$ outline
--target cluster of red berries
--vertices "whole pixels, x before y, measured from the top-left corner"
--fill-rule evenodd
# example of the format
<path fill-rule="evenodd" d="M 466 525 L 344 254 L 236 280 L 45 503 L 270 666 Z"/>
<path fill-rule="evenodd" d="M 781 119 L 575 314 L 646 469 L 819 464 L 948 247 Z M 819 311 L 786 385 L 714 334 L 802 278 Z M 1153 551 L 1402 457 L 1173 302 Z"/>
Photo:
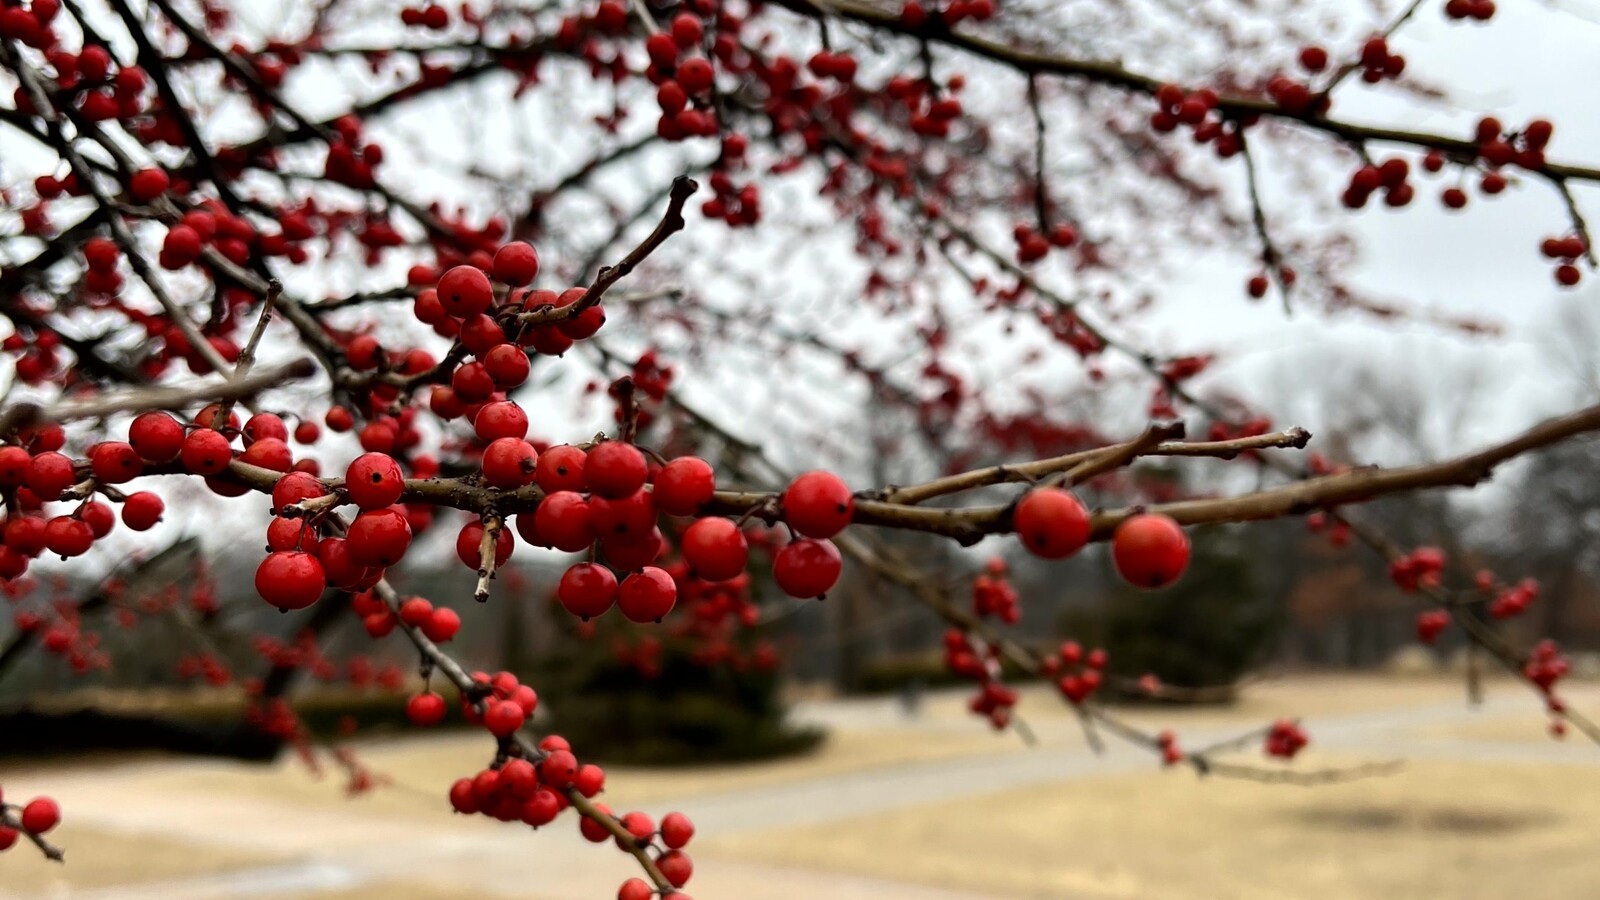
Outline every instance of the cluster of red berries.
<path fill-rule="evenodd" d="M 1161 752 L 1163 766 L 1170 766 L 1178 764 L 1184 759 L 1184 754 L 1180 747 L 1175 733 L 1169 730 L 1163 730 L 1157 735 L 1156 743 Z"/>
<path fill-rule="evenodd" d="M 644 44 L 649 60 L 646 78 L 657 87 L 657 101 L 661 114 L 657 123 L 657 134 L 666 141 L 679 141 L 694 137 L 716 137 L 721 129 L 710 97 L 714 87 L 715 73 L 712 63 L 702 55 L 685 56 L 702 45 L 705 27 L 699 17 L 684 11 L 675 17 L 669 29 L 651 35 Z"/>
<path fill-rule="evenodd" d="M 1218 93 L 1209 88 L 1202 88 L 1188 93 L 1180 86 L 1168 83 L 1160 86 L 1156 91 L 1155 98 L 1159 108 L 1151 115 L 1150 124 L 1157 132 L 1168 133 L 1183 127 L 1192 128 L 1194 141 L 1202 144 L 1211 143 L 1219 158 L 1229 158 L 1241 151 L 1242 147 L 1237 131 L 1255 124 L 1257 117 L 1252 115 L 1234 119 L 1214 115 L 1219 99 Z"/>
<path fill-rule="evenodd" d="M 1561 653 L 1555 641 L 1547 638 L 1542 640 L 1536 645 L 1523 665 L 1522 672 L 1525 678 L 1547 695 L 1551 694 L 1557 682 L 1570 673 L 1571 667 L 1569 659 Z"/>
<path fill-rule="evenodd" d="M 6 825 L 0 825 L 0 851 L 9 850 L 18 840 L 22 831 L 32 835 L 43 835 L 55 827 L 60 822 L 60 808 L 56 801 L 49 797 L 38 797 L 21 806 L 5 803 L 0 798 L 0 812 L 6 813 L 8 819 L 13 817 L 22 830 Z"/>
<path fill-rule="evenodd" d="M 979 682 L 979 689 L 969 702 L 969 709 L 975 714 L 985 717 L 996 730 L 1004 729 L 1011 721 L 1011 711 L 1019 699 L 1018 693 L 1000 681 L 1001 668 L 999 648 L 957 628 L 946 630 L 943 639 L 945 662 L 947 669 L 957 676 Z"/>
<path fill-rule="evenodd" d="M 1445 610 L 1431 610 L 1418 614 L 1415 627 L 1418 639 L 1422 644 L 1432 645 L 1449 624 L 1451 620 L 1449 613 Z"/>
<path fill-rule="evenodd" d="M 551 823 L 571 805 L 573 795 L 592 799 L 604 789 L 605 773 L 598 765 L 580 764 L 566 740 L 555 734 L 540 740 L 538 759 L 511 757 L 452 784 L 448 794 L 452 807 L 460 814 L 482 814 L 505 822 L 520 821 L 535 828 Z M 614 837 L 603 822 L 586 816 L 579 821 L 580 833 L 594 844 L 613 839 L 624 852 L 653 847 L 658 841 L 661 847 L 654 863 L 672 887 L 681 888 L 693 876 L 692 860 L 683 850 L 694 837 L 694 823 L 681 813 L 668 813 L 658 825 L 643 812 L 630 812 L 616 817 L 605 804 L 594 804 L 599 815 L 612 817 L 628 835 Z M 630 879 L 621 886 L 618 896 L 624 900 L 652 897 L 654 889 L 641 879 Z M 676 892 L 672 896 L 687 900 L 687 895 Z"/>
<path fill-rule="evenodd" d="M 1188 565 L 1191 549 L 1187 535 L 1176 521 L 1163 514 L 1141 513 L 1129 517 L 1119 524 L 1112 536 L 1112 558 L 1118 572 L 1129 584 L 1152 590 L 1168 586 L 1179 578 Z M 1088 511 L 1074 495 L 1058 488 L 1038 488 L 1023 495 L 1013 510 L 1013 527 L 1026 549 L 1035 555 L 1047 559 L 1062 559 L 1076 554 L 1089 540 L 1091 525 Z"/>
<path fill-rule="evenodd" d="M 1414 593 L 1421 589 L 1432 589 L 1439 586 L 1446 561 L 1446 557 L 1442 550 L 1436 547 L 1421 547 L 1391 562 L 1389 568 L 1389 576 L 1401 590 L 1407 593 Z"/>
<path fill-rule="evenodd" d="M 1016 244 L 1016 256 L 1019 262 L 1026 264 L 1044 258 L 1052 248 L 1069 249 L 1077 243 L 1079 237 L 1077 229 L 1069 223 L 1058 223 L 1042 233 L 1028 224 L 1017 224 L 1013 230 L 1013 237 Z"/>
<path fill-rule="evenodd" d="M 1577 285 L 1581 279 L 1581 272 L 1575 262 L 1587 252 L 1587 248 L 1581 235 L 1571 234 L 1561 238 L 1553 237 L 1545 238 L 1540 245 L 1541 254 L 1545 257 L 1559 262 L 1554 271 L 1554 277 L 1559 286 L 1570 287 Z"/>
<path fill-rule="evenodd" d="M 907 0 L 901 7 L 900 20 L 908 29 L 921 30 L 937 17 L 937 21 L 947 28 L 953 27 L 969 19 L 976 22 L 986 21 L 994 16 L 997 11 L 997 0 L 949 0 L 943 4 L 936 2 L 925 4 L 920 0 Z"/>
<path fill-rule="evenodd" d="M 913 133 L 926 137 L 939 138 L 948 137 L 953 123 L 962 116 L 964 108 L 958 96 L 965 82 L 958 76 L 953 77 L 946 85 L 947 90 L 939 91 L 937 83 L 926 79 L 915 79 L 904 76 L 895 76 L 885 85 L 884 94 L 909 114 L 908 124 Z M 903 181 L 910 176 L 903 159 L 886 165 L 881 157 L 875 171 L 882 179 Z"/>
<path fill-rule="evenodd" d="M 402 8 L 399 13 L 400 21 L 407 26 L 416 26 L 436 30 L 444 30 L 450 26 L 450 15 L 448 9 L 438 4 L 429 4 L 425 6 Z"/>
<path fill-rule="evenodd" d="M 1496 11 L 1496 5 L 1495 0 L 1447 0 L 1443 7 L 1444 14 L 1448 18 L 1454 20 L 1472 20 L 1482 22 L 1486 22 L 1493 18 Z"/>
<path fill-rule="evenodd" d="M 1347 208 L 1356 209 L 1363 208 L 1373 194 L 1383 191 L 1385 205 L 1396 208 L 1406 206 L 1414 199 L 1415 189 L 1408 180 L 1410 173 L 1410 165 L 1404 158 L 1392 157 L 1377 165 L 1364 165 L 1354 172 L 1347 187 L 1340 199 Z"/>
<path fill-rule="evenodd" d="M 974 614 L 981 618 L 996 617 L 1006 624 L 1014 624 L 1020 620 L 1019 594 L 1007 579 L 1007 565 L 1003 558 L 994 557 L 987 562 L 983 573 L 974 578 L 972 589 Z"/>
<path fill-rule="evenodd" d="M 1310 84 L 1281 73 L 1269 79 L 1266 86 L 1267 95 L 1284 111 L 1296 115 L 1325 115 L 1331 107 L 1331 99 L 1327 93 L 1313 93 Z M 1301 64 L 1311 71 L 1321 71 L 1305 65 L 1309 55 L 1310 62 L 1320 62 L 1322 67 L 1326 65 L 1326 53 L 1319 48 L 1304 48 L 1300 55 Z"/>
<path fill-rule="evenodd" d="M 1045 657 L 1040 666 L 1045 675 L 1057 678 L 1056 685 L 1063 696 L 1074 705 L 1083 703 L 1095 694 L 1103 685 L 1105 667 L 1108 661 L 1107 653 L 1101 648 L 1095 648 L 1085 653 L 1083 648 L 1078 642 L 1068 640 L 1061 645 L 1057 654 Z"/>
<path fill-rule="evenodd" d="M 1309 737 L 1297 722 L 1291 719 L 1280 719 L 1273 724 L 1267 733 L 1264 744 L 1264 750 L 1268 755 L 1285 759 L 1293 759 L 1309 742 Z"/>
<path fill-rule="evenodd" d="M 1406 62 L 1404 56 L 1390 52 L 1386 39 L 1380 35 L 1374 35 L 1364 42 L 1360 51 L 1359 62 L 1362 68 L 1362 80 L 1369 84 L 1376 84 L 1386 79 L 1398 79 L 1404 71 Z"/>
<path fill-rule="evenodd" d="M 1539 597 L 1540 585 L 1535 579 L 1526 578 L 1516 584 L 1495 592 L 1487 611 L 1492 618 L 1499 619 L 1510 618 L 1521 614 Z"/>

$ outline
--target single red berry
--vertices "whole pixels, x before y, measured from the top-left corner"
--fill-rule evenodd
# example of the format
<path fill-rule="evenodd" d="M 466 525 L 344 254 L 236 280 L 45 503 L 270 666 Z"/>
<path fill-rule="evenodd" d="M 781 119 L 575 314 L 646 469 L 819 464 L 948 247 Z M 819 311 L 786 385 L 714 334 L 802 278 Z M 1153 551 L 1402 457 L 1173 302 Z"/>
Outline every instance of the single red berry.
<path fill-rule="evenodd" d="M 626 618 L 637 623 L 659 622 L 673 609 L 677 599 L 677 587 L 671 576 L 664 570 L 653 566 L 643 568 L 624 579 L 618 590 L 618 607 Z"/>
<path fill-rule="evenodd" d="M 394 565 L 402 559 L 411 542 L 413 534 L 409 521 L 403 513 L 391 508 L 367 510 L 357 515 L 350 525 L 346 535 L 346 546 L 352 561 L 361 566 L 382 568 Z"/>
<path fill-rule="evenodd" d="M 48 797 L 40 797 L 29 801 L 23 808 L 19 819 L 24 831 L 36 835 L 45 833 L 54 828 L 60 821 L 60 810 L 56 801 Z"/>
<path fill-rule="evenodd" d="M 660 828 L 661 841 L 668 849 L 680 849 L 688 844 L 695 833 L 695 828 L 691 820 L 682 813 L 672 812 L 663 817 Z"/>
<path fill-rule="evenodd" d="M 459 631 L 461 622 L 458 612 L 447 607 L 440 607 L 432 610 L 431 614 L 420 626 L 425 636 L 436 644 L 450 642 Z"/>
<path fill-rule="evenodd" d="M 630 496 L 619 499 L 611 499 L 597 495 L 590 498 L 589 505 L 590 522 L 597 538 L 642 541 L 655 529 L 656 515 L 652 495 L 647 491 L 640 489 Z"/>
<path fill-rule="evenodd" d="M 482 270 L 470 265 L 458 265 L 448 270 L 440 279 L 437 289 L 438 299 L 448 314 L 459 319 L 486 312 L 493 303 L 493 289 L 489 279 Z"/>
<path fill-rule="evenodd" d="M 1112 542 L 1112 556 L 1119 574 L 1131 584 L 1148 589 L 1157 589 L 1170 585 L 1181 576 L 1189 561 L 1191 549 L 1187 535 L 1176 521 L 1162 514 L 1142 514 L 1128 518 L 1115 529 Z"/>
<path fill-rule="evenodd" d="M 148 491 L 142 491 L 128 495 L 124 502 L 121 515 L 124 523 L 135 532 L 147 530 L 159 522 L 164 511 L 164 503 L 158 495 Z"/>
<path fill-rule="evenodd" d="M 596 541 L 589 501 L 573 491 L 564 490 L 550 494 L 540 504 L 533 515 L 536 534 L 544 544 L 566 552 L 577 552 L 587 548 Z M 527 514 L 519 515 L 519 523 Z"/>
<path fill-rule="evenodd" d="M 654 889 L 649 883 L 637 878 L 630 878 L 620 886 L 617 895 L 617 900 L 650 900 L 654 895 Z"/>
<path fill-rule="evenodd" d="M 566 748 L 564 739 L 559 748 L 546 747 L 544 742 L 555 736 L 548 736 L 541 744 L 541 749 L 547 750 L 547 756 L 539 767 L 542 781 L 553 788 L 560 789 L 570 785 L 578 772 L 577 758 Z"/>
<path fill-rule="evenodd" d="M 525 713 L 517 703 L 506 700 L 490 700 L 484 715 L 484 725 L 490 732 L 498 737 L 507 737 L 522 727 L 525 721 Z"/>
<path fill-rule="evenodd" d="M 537 463 L 537 453 L 529 443 L 519 437 L 500 437 L 490 442 L 483 452 L 481 465 L 485 483 L 492 487 L 511 490 L 533 482 Z"/>
<path fill-rule="evenodd" d="M 748 543 L 742 531 L 732 520 L 719 517 L 697 519 L 682 535 L 680 550 L 696 576 L 708 581 L 727 581 L 743 572 L 748 560 Z"/>
<path fill-rule="evenodd" d="M 46 547 L 52 552 L 66 558 L 78 556 L 88 551 L 93 544 L 94 536 L 92 527 L 81 519 L 68 516 L 57 516 L 47 521 L 44 533 Z"/>
<path fill-rule="evenodd" d="M 559 491 L 586 491 L 588 486 L 585 474 L 587 454 L 579 448 L 571 445 L 557 445 L 539 455 L 535 475 L 538 486 L 549 495 Z"/>
<path fill-rule="evenodd" d="M 232 458 L 232 451 L 228 439 L 218 432 L 210 429 L 200 429 L 190 433 L 184 440 L 180 453 L 180 458 L 185 469 L 193 474 L 204 475 L 215 475 L 225 470 Z"/>
<path fill-rule="evenodd" d="M 780 550 L 774 559 L 773 570 L 775 580 L 780 589 L 791 596 L 799 598 L 821 597 L 837 583 L 842 571 L 842 559 L 836 546 L 829 540 L 800 539 L 789 543 Z"/>
<path fill-rule="evenodd" d="M 456 812 L 469 815 L 480 811 L 473 789 L 473 779 L 461 778 L 452 784 L 448 794 L 451 805 Z"/>
<path fill-rule="evenodd" d="M 407 702 L 405 709 L 408 720 L 415 725 L 425 727 L 436 725 L 444 719 L 447 712 L 447 705 L 443 697 L 434 692 L 424 692 L 412 696 Z"/>
<path fill-rule="evenodd" d="M 258 567 L 255 577 L 255 585 L 259 595 L 270 604 L 283 610 L 302 609 L 315 603 L 326 589 L 324 571 L 318 558 L 310 553 L 294 551 L 280 551 L 269 554 Z"/>
<path fill-rule="evenodd" d="M 289 472 L 293 466 L 293 458 L 292 451 L 284 441 L 276 438 L 263 438 L 252 443 L 238 456 L 238 462 L 279 472 Z"/>
<path fill-rule="evenodd" d="M 642 452 L 632 445 L 619 441 L 604 441 L 588 452 L 584 468 L 585 476 L 592 491 L 602 497 L 610 499 L 621 499 L 634 494 L 643 486 L 648 475 L 648 465 Z"/>
<path fill-rule="evenodd" d="M 782 499 L 785 521 L 799 533 L 807 537 L 823 539 L 832 537 L 841 531 L 850 523 L 854 510 L 854 499 L 848 487 L 837 475 L 823 471 L 810 471 L 794 479 L 784 493 Z"/>
<path fill-rule="evenodd" d="M 592 764 L 585 764 L 580 767 L 573 780 L 572 787 L 586 797 L 592 798 L 601 792 L 604 788 L 605 772 L 600 766 Z"/>
<path fill-rule="evenodd" d="M 325 496 L 328 492 L 326 486 L 316 477 L 304 472 L 291 472 L 278 479 L 272 490 L 272 509 L 279 513 L 287 507 L 309 499 Z"/>
<path fill-rule="evenodd" d="M 184 442 L 184 431 L 182 425 L 166 412 L 152 411 L 140 415 L 134 419 L 129 428 L 129 441 L 142 459 L 152 463 L 168 462 L 178 456 Z"/>
<path fill-rule="evenodd" d="M 603 566 L 586 562 L 576 564 L 568 568 L 560 580 L 557 593 L 558 599 L 567 611 L 585 621 L 600 616 L 610 609 L 617 597 L 618 582 L 611 570 Z"/>
<path fill-rule="evenodd" d="M 403 624 L 413 627 L 420 627 L 431 615 L 433 611 L 433 605 L 423 597 L 411 597 L 402 602 L 399 609 L 399 616 Z"/>
<path fill-rule="evenodd" d="M 457 534 L 456 549 L 458 558 L 467 568 L 477 570 L 482 567 L 482 541 L 484 534 L 484 525 L 479 521 L 468 521 Z M 504 566 L 509 560 L 514 550 L 514 540 L 508 530 L 502 527 L 495 533 L 495 567 Z"/>
<path fill-rule="evenodd" d="M 694 514 L 699 508 L 711 499 L 715 491 L 715 476 L 712 467 L 703 460 L 696 457 L 679 457 L 669 462 L 657 472 L 653 481 L 653 490 L 656 507 L 664 514 L 674 516 L 686 516 Z"/>
<path fill-rule="evenodd" d="M 493 270 L 495 279 L 506 284 L 519 287 L 532 284 L 539 270 L 539 258 L 534 247 L 524 242 L 511 242 L 499 248 L 493 259 Z"/>
<path fill-rule="evenodd" d="M 496 386 L 504 391 L 525 383 L 530 371 L 530 364 L 525 351 L 513 343 L 502 343 L 489 349 L 482 359 L 484 369 Z"/>
<path fill-rule="evenodd" d="M 1048 559 L 1061 559 L 1075 554 L 1086 544 L 1090 534 L 1090 517 L 1082 503 L 1071 493 L 1057 488 L 1043 488 L 1031 491 L 1022 498 L 1014 510 L 1013 526 L 1026 549 L 1037 556 Z"/>
<path fill-rule="evenodd" d="M 404 478 L 398 463 L 385 453 L 367 452 L 356 458 L 347 468 L 345 476 L 345 490 L 351 500 L 364 510 L 382 509 L 398 502 L 404 490 Z"/>
<path fill-rule="evenodd" d="M 46 501 L 54 501 L 77 480 L 72 459 L 63 454 L 55 451 L 47 451 L 35 455 L 29 465 L 26 477 L 27 487 L 40 499 Z"/>
<path fill-rule="evenodd" d="M 669 883 L 676 887 L 682 887 L 692 878 L 693 868 L 692 862 L 689 856 L 681 850 L 670 850 L 657 859 L 658 867 Z"/>
<path fill-rule="evenodd" d="M 97 501 L 91 501 L 83 506 L 77 515 L 90 527 L 93 538 L 98 539 L 105 536 L 114 528 L 115 520 L 115 514 L 107 504 Z"/>

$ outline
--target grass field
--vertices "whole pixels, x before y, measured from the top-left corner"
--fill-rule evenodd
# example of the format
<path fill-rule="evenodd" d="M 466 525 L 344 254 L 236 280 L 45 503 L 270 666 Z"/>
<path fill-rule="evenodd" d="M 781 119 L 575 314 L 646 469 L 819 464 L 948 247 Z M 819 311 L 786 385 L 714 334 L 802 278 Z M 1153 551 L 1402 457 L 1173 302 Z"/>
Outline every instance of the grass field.
<path fill-rule="evenodd" d="M 890 702 L 814 703 L 807 711 L 834 729 L 817 753 L 774 763 L 703 770 L 612 770 L 606 799 L 621 808 L 685 809 L 704 825 L 694 847 L 696 900 L 769 898 L 939 900 L 1055 898 L 1170 900 L 1538 897 L 1559 900 L 1595 897 L 1600 871 L 1594 822 L 1600 821 L 1600 747 L 1548 740 L 1536 702 L 1514 684 L 1494 684 L 1485 711 L 1467 710 L 1459 683 L 1427 679 L 1299 677 L 1263 682 L 1230 709 L 1138 708 L 1126 717 L 1187 732 L 1249 727 L 1292 712 L 1304 715 L 1315 743 L 1303 765 L 1314 767 L 1393 757 L 1408 761 L 1396 776 L 1311 788 L 1198 778 L 1125 753 L 1090 760 L 1071 719 L 1049 697 L 1028 695 L 1022 705 L 1043 741 L 1034 749 L 968 721 L 956 695 L 934 695 L 914 722 L 897 718 Z M 67 866 L 51 866 L 25 845 L 0 856 L 0 899 L 163 900 L 258 897 L 280 900 L 433 900 L 462 897 L 570 900 L 611 897 L 630 870 L 621 853 L 581 842 L 568 821 L 547 834 L 448 813 L 442 798 L 449 781 L 485 763 L 490 746 L 474 733 L 362 745 L 360 758 L 394 784 L 364 797 L 345 798 L 337 772 L 318 778 L 292 759 L 268 766 L 160 758 L 9 763 L 0 776 L 8 801 L 48 789 L 60 798 L 67 818 L 55 837 L 69 850 Z M 1579 708 L 1600 708 L 1600 689 L 1579 684 L 1570 697 Z"/>

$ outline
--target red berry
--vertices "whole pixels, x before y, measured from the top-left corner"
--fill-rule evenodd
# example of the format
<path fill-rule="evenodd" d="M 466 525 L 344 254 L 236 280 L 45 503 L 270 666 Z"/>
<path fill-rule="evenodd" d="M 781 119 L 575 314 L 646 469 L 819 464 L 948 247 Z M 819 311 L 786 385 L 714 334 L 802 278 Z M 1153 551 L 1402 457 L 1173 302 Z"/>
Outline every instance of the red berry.
<path fill-rule="evenodd" d="M 559 601 L 568 612 L 586 621 L 604 614 L 615 603 L 619 583 L 611 570 L 603 566 L 586 562 L 570 566 L 561 578 L 557 593 Z"/>
<path fill-rule="evenodd" d="M 651 900 L 654 894 L 654 890 L 650 884 L 638 878 L 631 878 L 622 884 L 617 893 L 617 900 Z"/>
<path fill-rule="evenodd" d="M 658 471 L 653 481 L 653 490 L 656 508 L 666 515 L 679 516 L 691 515 L 712 498 L 715 490 L 715 476 L 712 467 L 703 460 L 696 457 L 679 457 L 669 462 Z"/>
<path fill-rule="evenodd" d="M 537 535 L 547 545 L 566 552 L 577 552 L 585 549 L 595 542 L 590 503 L 577 493 L 570 491 L 559 491 L 548 495 L 533 515 Z M 528 514 L 523 514 L 519 519 L 525 518 Z"/>
<path fill-rule="evenodd" d="M 791 596 L 799 598 L 821 597 L 837 583 L 842 570 L 842 562 L 838 549 L 830 540 L 800 539 L 787 544 L 776 555 L 773 566 L 774 577 L 780 589 Z"/>
<path fill-rule="evenodd" d="M 1179 524 L 1170 517 L 1159 514 L 1142 514 L 1128 518 L 1115 529 L 1112 542 L 1112 556 L 1119 574 L 1131 584 L 1148 589 L 1159 589 L 1176 581 L 1187 567 L 1191 551 L 1189 539 Z"/>
<path fill-rule="evenodd" d="M 586 491 L 588 486 L 585 474 L 587 453 L 572 445 L 557 445 L 539 455 L 535 475 L 536 481 L 541 489 L 550 494 L 561 491 Z"/>
<path fill-rule="evenodd" d="M 320 598 L 326 587 L 324 571 L 317 557 L 309 553 L 294 551 L 280 551 L 269 554 L 258 567 L 255 577 L 255 585 L 259 595 L 270 604 L 283 610 L 300 609 L 310 606 Z"/>
<path fill-rule="evenodd" d="M 360 566 L 382 568 L 397 564 L 404 556 L 411 542 L 413 534 L 410 524 L 405 515 L 394 509 L 384 508 L 362 511 L 351 523 L 346 533 L 345 546 L 351 561 Z"/>
<path fill-rule="evenodd" d="M 345 490 L 350 499 L 364 510 L 373 510 L 390 506 L 399 500 L 404 490 L 404 478 L 398 463 L 385 453 L 367 452 L 356 458 L 347 468 L 345 476 Z"/>
<path fill-rule="evenodd" d="M 134 419 L 129 428 L 129 442 L 145 461 L 155 463 L 167 462 L 177 457 L 184 443 L 184 430 L 177 420 L 165 412 L 154 411 L 142 414 Z"/>
<path fill-rule="evenodd" d="M 45 545 L 51 552 L 67 558 L 81 555 L 89 550 L 95 538 L 92 527 L 81 519 L 68 516 L 57 516 L 46 523 L 44 533 Z"/>
<path fill-rule="evenodd" d="M 480 521 L 470 521 L 464 525 L 458 534 L 456 545 L 458 559 L 469 569 L 480 569 L 482 562 L 482 539 L 484 535 L 484 527 Z M 499 567 L 506 564 L 514 551 L 514 540 L 508 530 L 501 528 L 495 533 L 495 566 Z"/>
<path fill-rule="evenodd" d="M 484 369 L 498 388 L 508 390 L 524 383 L 530 371 L 530 364 L 525 351 L 512 343 L 501 343 L 491 348 L 482 358 Z"/>
<path fill-rule="evenodd" d="M 524 286 L 533 282 L 539 270 L 539 260 L 535 247 L 523 242 L 514 242 L 503 245 L 496 253 L 493 260 L 493 270 L 495 279 L 511 286 Z"/>
<path fill-rule="evenodd" d="M 31 834 L 42 834 L 54 828 L 60 822 L 60 810 L 56 801 L 48 797 L 40 797 L 29 801 L 23 808 L 19 819 L 23 830 Z"/>
<path fill-rule="evenodd" d="M 220 433 L 210 429 L 200 429 L 190 433 L 183 443 L 180 453 L 182 464 L 187 471 L 200 475 L 215 475 L 225 470 L 232 458 L 232 452 L 228 439 Z"/>
<path fill-rule="evenodd" d="M 658 867 L 669 883 L 676 887 L 681 887 L 689 881 L 693 872 L 693 866 L 690 857 L 681 850 L 670 850 L 657 859 Z"/>
<path fill-rule="evenodd" d="M 682 535 L 680 550 L 696 576 L 709 581 L 724 581 L 735 577 L 744 571 L 748 558 L 748 543 L 740 528 L 731 520 L 718 517 L 697 519 Z"/>
<path fill-rule="evenodd" d="M 507 737 L 522 727 L 526 717 L 524 711 L 517 703 L 507 700 L 490 700 L 483 717 L 484 726 L 497 737 Z"/>
<path fill-rule="evenodd" d="M 493 303 L 493 291 L 491 283 L 482 270 L 470 265 L 459 265 L 448 270 L 440 279 L 437 289 L 437 297 L 448 314 L 459 319 L 486 312 Z"/>
<path fill-rule="evenodd" d="M 287 507 L 309 499 L 324 496 L 329 492 L 319 479 L 312 475 L 302 472 L 291 472 L 280 478 L 273 488 L 272 495 L 272 504 L 273 510 L 280 513 Z"/>
<path fill-rule="evenodd" d="M 645 567 L 630 575 L 622 581 L 618 591 L 618 607 L 626 618 L 637 623 L 659 622 L 671 611 L 677 600 L 676 584 L 667 572 L 657 567 Z"/>
<path fill-rule="evenodd" d="M 694 835 L 695 829 L 691 820 L 682 813 L 672 812 L 663 817 L 660 827 L 660 833 L 663 844 L 670 849 L 680 849 L 688 844 Z"/>
<path fill-rule="evenodd" d="M 447 705 L 443 697 L 434 692 L 425 692 L 412 696 L 407 702 L 405 710 L 408 720 L 415 725 L 425 727 L 436 725 L 444 719 L 447 712 Z"/>
<path fill-rule="evenodd" d="M 537 453 L 530 444 L 518 437 L 500 437 L 489 443 L 482 456 L 481 465 L 485 483 L 492 487 L 503 489 L 515 489 L 533 481 L 537 460 Z"/>
<path fill-rule="evenodd" d="M 850 523 L 854 510 L 854 499 L 848 487 L 837 475 L 823 471 L 812 471 L 802 474 L 793 480 L 782 496 L 782 501 L 785 521 L 803 536 L 814 538 L 829 538 L 840 532 Z"/>
<path fill-rule="evenodd" d="M 584 469 L 585 476 L 592 491 L 602 497 L 610 499 L 621 499 L 634 494 L 643 486 L 648 474 L 648 466 L 644 455 L 633 445 L 619 441 L 604 441 L 588 452 Z"/>
<path fill-rule="evenodd" d="M 434 608 L 429 617 L 421 623 L 421 629 L 427 638 L 437 644 L 449 642 L 459 632 L 461 621 L 458 613 L 447 607 Z"/>
<path fill-rule="evenodd" d="M 147 530 L 159 522 L 164 511 L 164 503 L 158 495 L 148 491 L 142 491 L 128 495 L 124 502 L 121 515 L 124 523 L 131 529 L 137 531 Z"/>
<path fill-rule="evenodd" d="M 1060 559 L 1073 555 L 1085 545 L 1090 534 L 1090 517 L 1082 504 L 1072 493 L 1056 488 L 1043 488 L 1031 491 L 1023 497 L 1014 510 L 1013 526 L 1026 549 L 1037 556 L 1048 559 Z"/>
<path fill-rule="evenodd" d="M 72 460 L 64 454 L 54 451 L 47 451 L 34 456 L 28 468 L 26 479 L 27 487 L 43 501 L 56 501 L 64 491 L 75 483 L 76 477 Z"/>

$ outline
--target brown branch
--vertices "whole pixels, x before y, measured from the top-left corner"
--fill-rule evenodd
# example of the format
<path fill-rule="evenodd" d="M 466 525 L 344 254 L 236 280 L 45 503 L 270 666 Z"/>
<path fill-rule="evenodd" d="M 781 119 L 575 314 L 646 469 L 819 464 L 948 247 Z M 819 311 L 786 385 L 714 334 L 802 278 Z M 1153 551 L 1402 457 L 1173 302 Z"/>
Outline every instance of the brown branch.
<path fill-rule="evenodd" d="M 232 381 L 200 383 L 191 386 L 145 387 L 87 400 L 47 406 L 31 403 L 13 404 L 0 411 L 0 435 L 8 434 L 18 427 L 39 422 L 63 423 L 143 410 L 181 408 L 202 401 L 229 401 L 251 397 L 285 382 L 305 379 L 316 371 L 316 365 L 306 357 L 290 363 Z"/>
<path fill-rule="evenodd" d="M 668 206 L 656 228 L 616 265 L 601 267 L 594 281 L 577 301 L 565 307 L 549 307 L 517 314 L 506 318 L 505 322 L 525 328 L 555 323 L 572 318 L 600 302 L 607 290 L 630 273 L 669 238 L 685 226 L 683 211 L 688 200 L 698 188 L 698 182 L 681 174 L 672 183 L 668 197 Z"/>
<path fill-rule="evenodd" d="M 934 498 L 986 486 L 1015 482 L 1034 482 L 1053 473 L 1070 469 L 1102 452 L 1098 449 L 1077 452 L 1049 459 L 1017 464 L 1004 464 L 962 473 L 906 487 L 892 487 L 886 490 L 881 499 L 893 503 L 913 506 Z M 1223 441 L 1185 442 L 1163 442 L 1145 451 L 1140 456 L 1236 458 L 1240 453 L 1269 448 L 1304 448 L 1312 436 L 1303 428 L 1295 427 L 1288 430 Z"/>

